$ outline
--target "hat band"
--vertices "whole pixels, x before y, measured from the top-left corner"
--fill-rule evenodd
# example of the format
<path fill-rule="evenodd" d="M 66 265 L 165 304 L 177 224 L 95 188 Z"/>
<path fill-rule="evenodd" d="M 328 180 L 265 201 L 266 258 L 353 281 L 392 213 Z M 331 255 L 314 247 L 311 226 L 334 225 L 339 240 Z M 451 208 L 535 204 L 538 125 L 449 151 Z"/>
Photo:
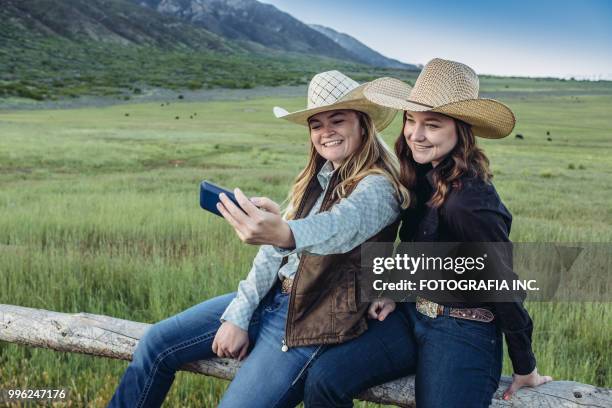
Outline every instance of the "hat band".
<path fill-rule="evenodd" d="M 412 103 L 416 104 L 429 108 L 434 108 L 434 106 L 426 104 L 409 99 L 406 101 Z"/>

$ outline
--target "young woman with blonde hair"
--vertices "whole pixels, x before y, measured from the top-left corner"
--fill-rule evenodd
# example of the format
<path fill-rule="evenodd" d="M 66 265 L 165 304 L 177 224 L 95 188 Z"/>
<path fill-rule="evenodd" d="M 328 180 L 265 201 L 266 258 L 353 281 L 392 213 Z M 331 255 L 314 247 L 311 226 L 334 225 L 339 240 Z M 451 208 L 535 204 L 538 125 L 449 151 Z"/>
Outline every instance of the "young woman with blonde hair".
<path fill-rule="evenodd" d="M 311 141 L 308 162 L 295 181 L 288 198 L 289 206 L 283 217 L 277 204 L 264 197 L 247 198 L 238 188 L 235 193 L 240 209 L 222 194 L 218 209 L 245 243 L 261 245 L 247 277 L 239 283 L 237 292 L 213 298 L 152 326 L 140 341 L 134 355 L 110 403 L 112 407 L 155 407 L 161 405 L 174 379 L 175 373 L 186 363 L 215 356 L 245 360 L 219 403 L 223 407 L 279 407 L 296 405 L 300 397 L 294 393 L 294 387 L 301 379 L 308 365 L 325 345 L 335 345 L 377 330 L 369 330 L 365 315 L 369 304 L 360 303 L 356 275 L 360 265 L 360 245 L 368 241 L 392 241 L 396 238 L 400 210 L 409 205 L 409 193 L 400 183 L 398 163 L 377 133 L 391 122 L 396 111 L 369 102 L 363 95 L 364 87 L 337 71 L 318 73 L 309 84 L 307 109 L 291 113 L 279 108 L 274 109 L 276 116 L 308 127 Z M 400 327 L 403 323 L 399 315 L 389 319 L 384 325 Z"/>

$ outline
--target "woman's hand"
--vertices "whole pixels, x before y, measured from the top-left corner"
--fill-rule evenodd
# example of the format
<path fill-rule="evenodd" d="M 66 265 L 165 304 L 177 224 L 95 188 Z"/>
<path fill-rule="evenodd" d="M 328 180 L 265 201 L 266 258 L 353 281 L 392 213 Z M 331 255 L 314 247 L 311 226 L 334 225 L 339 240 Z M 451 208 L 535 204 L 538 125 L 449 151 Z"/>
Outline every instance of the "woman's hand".
<path fill-rule="evenodd" d="M 394 311 L 396 307 L 396 303 L 391 299 L 382 297 L 371 303 L 368 310 L 368 316 L 372 319 L 376 319 L 382 322 L 390 313 Z"/>
<path fill-rule="evenodd" d="M 212 350 L 218 357 L 235 358 L 235 359 L 242 360 L 247 354 L 249 343 L 248 333 L 239 327 L 228 321 L 224 321 L 221 325 L 216 334 L 212 344 Z"/>
<path fill-rule="evenodd" d="M 238 189 L 234 189 L 234 194 L 241 208 L 237 207 L 223 192 L 219 196 L 221 201 L 217 204 L 217 208 L 222 215 L 232 226 L 241 240 L 246 243 L 255 245 L 268 244 L 277 246 L 283 248 L 294 248 L 295 244 L 294 238 L 290 228 L 286 221 L 281 217 L 279 205 L 270 199 L 263 197 L 256 197 L 250 200 Z"/>
<path fill-rule="evenodd" d="M 552 381 L 552 377 L 548 376 L 543 376 L 537 373 L 537 366 L 530 374 L 524 375 L 513 374 L 513 379 L 512 383 L 506 390 L 503 395 L 503 400 L 509 400 L 514 393 L 523 387 L 536 387 L 545 383 Z"/>
<path fill-rule="evenodd" d="M 266 197 L 252 197 L 250 200 L 254 205 L 260 209 L 264 209 L 266 211 L 276 215 L 281 216 L 280 206 L 272 200 Z"/>

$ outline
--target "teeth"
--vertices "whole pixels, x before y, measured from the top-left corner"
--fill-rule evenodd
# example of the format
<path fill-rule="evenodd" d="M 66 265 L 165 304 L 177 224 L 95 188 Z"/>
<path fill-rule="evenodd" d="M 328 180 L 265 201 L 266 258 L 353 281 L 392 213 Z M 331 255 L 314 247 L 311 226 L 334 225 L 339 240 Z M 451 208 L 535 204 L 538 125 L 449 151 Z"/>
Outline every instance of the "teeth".
<path fill-rule="evenodd" d="M 324 147 L 329 147 L 333 146 L 338 145 L 343 141 L 339 140 L 335 140 L 337 141 L 332 141 L 324 144 Z"/>

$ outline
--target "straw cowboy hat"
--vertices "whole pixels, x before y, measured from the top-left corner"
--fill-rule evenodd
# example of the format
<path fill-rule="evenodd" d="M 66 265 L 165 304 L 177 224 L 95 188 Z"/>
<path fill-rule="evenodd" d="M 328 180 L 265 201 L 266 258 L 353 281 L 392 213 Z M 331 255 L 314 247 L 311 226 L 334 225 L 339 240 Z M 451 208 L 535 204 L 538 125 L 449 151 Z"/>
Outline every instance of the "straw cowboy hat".
<path fill-rule="evenodd" d="M 384 106 L 407 111 L 422 112 L 430 111 L 444 114 L 470 124 L 475 135 L 493 139 L 506 137 L 513 130 L 515 123 L 515 117 L 512 111 L 505 105 L 495 100 L 479 98 L 479 80 L 477 74 L 467 65 L 457 62 L 436 58 L 427 63 L 418 77 L 413 88 L 397 79 L 385 77 L 371 82 L 364 91 L 365 96 L 371 101 Z"/>
<path fill-rule="evenodd" d="M 364 97 L 363 90 L 368 83 L 361 85 L 352 79 L 338 71 L 334 70 L 314 75 L 309 85 L 307 97 L 307 108 L 290 113 L 285 109 L 274 106 L 273 111 L 276 117 L 288 120 L 292 122 L 308 126 L 308 119 L 317 113 L 339 109 L 350 109 L 363 112 L 369 115 L 373 122 L 376 130 L 381 131 L 389 125 L 395 117 L 397 110 L 373 103 Z"/>

